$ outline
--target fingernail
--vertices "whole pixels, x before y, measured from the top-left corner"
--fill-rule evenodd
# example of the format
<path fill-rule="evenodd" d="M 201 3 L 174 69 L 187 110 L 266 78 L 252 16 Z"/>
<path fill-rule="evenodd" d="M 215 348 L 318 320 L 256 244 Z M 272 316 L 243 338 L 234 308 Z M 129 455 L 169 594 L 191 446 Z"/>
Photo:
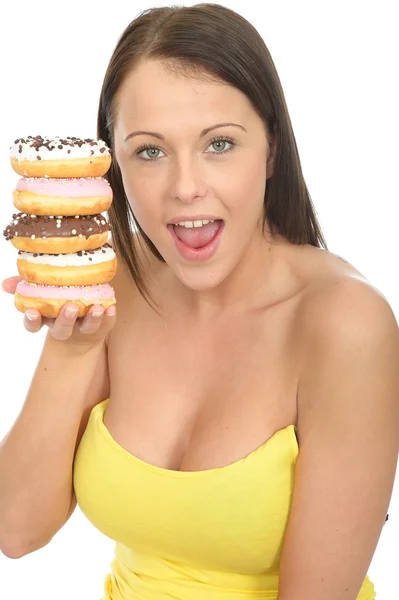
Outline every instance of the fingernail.
<path fill-rule="evenodd" d="M 68 305 L 65 310 L 65 315 L 67 318 L 71 318 L 75 317 L 78 312 L 78 309 L 74 307 L 69 307 Z"/>
<path fill-rule="evenodd" d="M 108 310 L 106 314 L 109 316 L 114 316 L 116 312 L 116 308 L 115 306 L 111 306 Z"/>
<path fill-rule="evenodd" d="M 33 321 L 37 319 L 36 315 L 28 312 L 25 312 L 25 314 L 28 320 Z"/>
<path fill-rule="evenodd" d="M 93 310 L 92 315 L 94 318 L 98 318 L 102 316 L 103 314 L 103 312 L 102 311 L 98 311 L 94 312 Z"/>

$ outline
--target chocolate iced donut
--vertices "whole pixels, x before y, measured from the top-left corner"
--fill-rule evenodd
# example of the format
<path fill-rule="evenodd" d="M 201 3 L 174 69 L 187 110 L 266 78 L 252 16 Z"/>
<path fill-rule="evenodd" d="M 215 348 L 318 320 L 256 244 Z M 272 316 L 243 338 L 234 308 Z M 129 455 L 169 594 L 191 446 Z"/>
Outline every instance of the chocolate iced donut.
<path fill-rule="evenodd" d="M 12 220 L 2 233 L 17 249 L 29 252 L 40 252 L 52 254 L 70 253 L 102 247 L 107 241 L 109 232 L 109 225 L 105 217 L 101 214 L 92 215 L 60 216 L 46 216 L 28 215 L 24 213 L 15 213 Z"/>
<path fill-rule="evenodd" d="M 16 173 L 23 176 L 40 178 L 42 177 L 59 178 L 102 177 L 109 169 L 111 162 L 110 150 L 103 140 L 97 140 L 89 138 L 82 139 L 74 137 L 59 138 L 61 137 L 50 138 L 39 136 L 16 139 L 10 149 L 10 159 L 12 167 Z"/>
<path fill-rule="evenodd" d="M 16 208 L 23 213 L 41 216 L 54 215 L 72 216 L 77 215 L 91 215 L 106 211 L 111 205 L 113 196 L 111 187 L 107 180 L 101 177 L 56 179 L 50 178 L 23 178 L 19 180 L 13 193 L 13 203 Z"/>
<path fill-rule="evenodd" d="M 110 244 L 105 244 L 101 248 L 69 254 L 56 254 L 34 253 L 18 251 L 17 266 L 20 277 L 30 283 L 64 286 L 81 286 L 111 282 L 117 270 L 117 261 L 115 253 Z"/>

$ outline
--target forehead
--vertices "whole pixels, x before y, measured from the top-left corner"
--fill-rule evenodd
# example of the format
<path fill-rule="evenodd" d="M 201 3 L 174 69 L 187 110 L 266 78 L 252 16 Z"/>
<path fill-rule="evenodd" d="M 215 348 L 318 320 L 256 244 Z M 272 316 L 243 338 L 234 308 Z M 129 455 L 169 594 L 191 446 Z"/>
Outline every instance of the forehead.
<path fill-rule="evenodd" d="M 222 121 L 229 120 L 229 116 L 248 120 L 253 110 L 245 94 L 225 82 L 184 76 L 167 71 L 160 62 L 148 61 L 140 64 L 126 76 L 117 95 L 116 102 L 116 121 L 134 118 L 138 122 L 153 117 L 169 119 L 180 119 L 185 116 L 200 117 L 206 120 L 208 113 L 211 120 L 220 117 Z"/>

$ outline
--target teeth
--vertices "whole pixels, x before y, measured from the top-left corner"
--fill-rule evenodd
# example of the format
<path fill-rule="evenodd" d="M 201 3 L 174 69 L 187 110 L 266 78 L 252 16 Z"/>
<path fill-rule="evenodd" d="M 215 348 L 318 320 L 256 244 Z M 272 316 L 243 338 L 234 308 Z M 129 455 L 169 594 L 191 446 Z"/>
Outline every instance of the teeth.
<path fill-rule="evenodd" d="M 183 226 L 187 228 L 198 227 L 200 227 L 209 223 L 209 222 L 213 222 L 213 220 L 199 220 L 195 221 L 186 221 L 177 223 L 178 225 Z"/>

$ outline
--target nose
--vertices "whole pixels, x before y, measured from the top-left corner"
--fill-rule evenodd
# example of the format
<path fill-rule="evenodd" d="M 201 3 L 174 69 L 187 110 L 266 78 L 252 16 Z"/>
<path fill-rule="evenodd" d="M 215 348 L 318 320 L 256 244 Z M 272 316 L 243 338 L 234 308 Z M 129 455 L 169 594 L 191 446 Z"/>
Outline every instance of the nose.
<path fill-rule="evenodd" d="M 186 157 L 176 161 L 172 169 L 171 180 L 170 194 L 172 198 L 184 203 L 190 203 L 198 198 L 202 198 L 206 193 L 206 187 L 204 178 L 204 174 L 198 161 L 195 157 Z"/>

